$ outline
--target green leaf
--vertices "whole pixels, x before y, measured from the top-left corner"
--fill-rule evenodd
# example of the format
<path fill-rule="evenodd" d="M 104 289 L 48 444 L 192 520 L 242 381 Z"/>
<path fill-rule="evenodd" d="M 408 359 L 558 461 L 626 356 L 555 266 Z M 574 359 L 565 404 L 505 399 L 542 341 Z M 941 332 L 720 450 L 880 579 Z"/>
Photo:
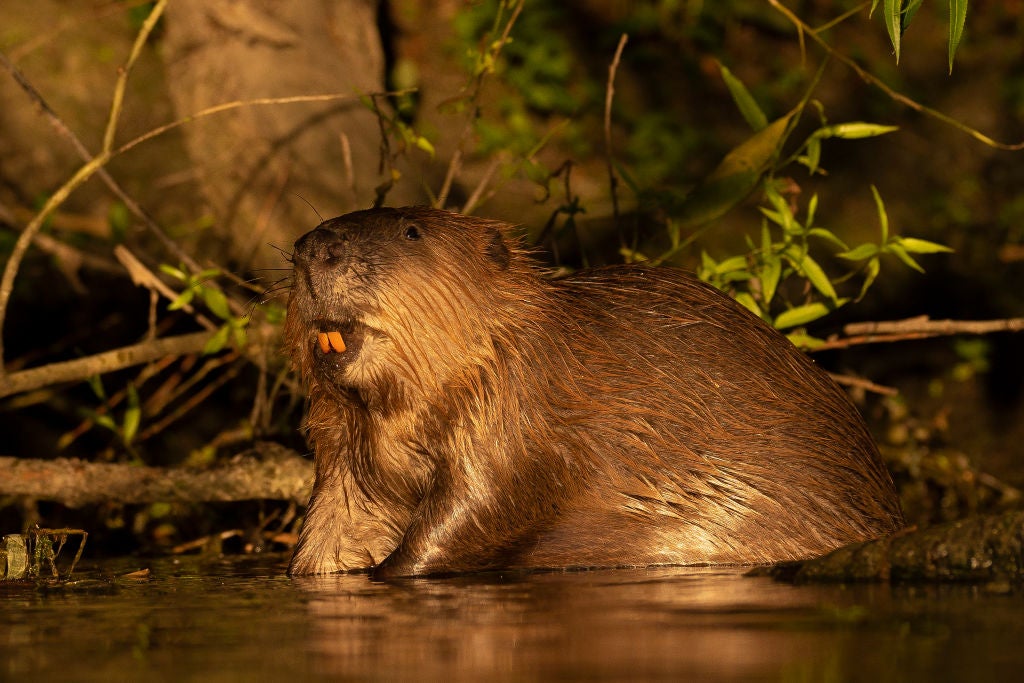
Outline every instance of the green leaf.
<path fill-rule="evenodd" d="M 829 306 L 821 302 L 816 302 L 809 304 L 795 307 L 779 314 L 775 319 L 773 324 L 776 329 L 784 329 L 801 325 L 805 325 L 826 315 L 832 310 Z"/>
<path fill-rule="evenodd" d="M 201 291 L 202 297 L 210 311 L 219 318 L 223 320 L 229 320 L 231 317 L 231 311 L 226 297 L 221 290 L 208 287 L 204 287 Z"/>
<path fill-rule="evenodd" d="M 733 75 L 727 67 L 719 63 L 720 70 L 724 81 L 731 95 L 741 114 L 754 131 L 760 131 L 768 125 L 767 118 L 743 83 Z"/>
<path fill-rule="evenodd" d="M 740 256 L 731 257 L 717 264 L 714 269 L 717 274 L 723 274 L 734 271 L 745 269 L 747 266 L 747 257 L 742 255 Z"/>
<path fill-rule="evenodd" d="M 814 193 L 808 203 L 808 206 L 806 212 L 805 226 L 809 229 L 813 230 L 812 226 L 818 205 L 818 195 Z"/>
<path fill-rule="evenodd" d="M 920 239 L 908 237 L 904 237 L 897 240 L 898 244 L 910 253 L 928 254 L 933 253 L 951 253 L 955 250 L 947 246 L 937 243 Z"/>
<path fill-rule="evenodd" d="M 102 401 L 106 401 L 106 395 L 101 376 L 97 374 L 95 375 L 91 375 L 86 381 L 96 397 Z"/>
<path fill-rule="evenodd" d="M 675 216 L 679 221 L 681 228 L 688 229 L 707 223 L 722 216 L 747 196 L 757 185 L 762 175 L 776 157 L 786 139 L 790 123 L 798 110 L 794 110 L 769 125 L 729 152 L 711 174 L 684 199 Z"/>
<path fill-rule="evenodd" d="M 837 300 L 837 295 L 831 282 L 820 266 L 816 261 L 793 245 L 784 252 L 793 266 L 801 272 L 820 293 L 832 301 Z"/>
<path fill-rule="evenodd" d="M 806 146 L 806 155 L 799 157 L 797 160 L 806 165 L 810 174 L 813 175 L 818 171 L 820 165 L 821 149 L 821 143 L 820 138 L 812 135 L 807 141 Z"/>
<path fill-rule="evenodd" d="M 233 342 L 236 348 L 240 349 L 246 346 L 247 342 L 247 331 L 244 325 L 231 325 Z"/>
<path fill-rule="evenodd" d="M 819 292 L 833 301 L 837 300 L 837 294 L 830 280 L 818 263 L 809 256 L 805 256 L 800 266 L 803 270 L 804 274 Z"/>
<path fill-rule="evenodd" d="M 876 256 L 867 262 L 865 278 L 856 301 L 860 301 L 864 296 L 877 277 L 880 271 L 880 261 Z"/>
<path fill-rule="evenodd" d="M 205 344 L 202 353 L 208 355 L 216 353 L 225 347 L 228 341 L 231 330 L 231 325 L 226 323 L 220 327 L 212 337 Z"/>
<path fill-rule="evenodd" d="M 895 52 L 896 63 L 898 64 L 900 55 L 900 47 L 902 28 L 902 0 L 884 0 L 883 7 L 883 20 Z"/>
<path fill-rule="evenodd" d="M 745 292 L 736 293 L 735 300 L 760 318 L 762 317 L 762 313 L 757 303 L 749 293 Z"/>
<path fill-rule="evenodd" d="M 111 416 L 107 414 L 94 414 L 92 417 L 93 421 L 98 425 L 116 433 L 118 431 L 118 427 Z"/>
<path fill-rule="evenodd" d="M 425 152 L 433 158 L 435 155 L 435 149 L 431 142 L 426 138 L 422 136 L 416 136 L 414 143 L 416 147 Z"/>
<path fill-rule="evenodd" d="M 168 310 L 178 310 L 191 303 L 195 295 L 195 290 L 190 288 L 185 290 L 169 303 Z"/>
<path fill-rule="evenodd" d="M 705 251 L 701 251 L 701 264 L 703 268 L 709 270 L 707 271 L 715 272 L 717 268 L 717 262 Z"/>
<path fill-rule="evenodd" d="M 747 270 L 738 270 L 734 271 L 731 271 L 720 276 L 722 283 L 744 282 L 748 282 L 756 276 L 753 273 Z"/>
<path fill-rule="evenodd" d="M 864 243 L 851 250 L 837 254 L 838 257 L 854 261 L 858 261 L 873 257 L 877 254 L 879 250 L 878 246 L 870 243 Z"/>
<path fill-rule="evenodd" d="M 818 227 L 814 227 L 809 229 L 807 233 L 809 237 L 815 237 L 828 242 L 842 250 L 847 251 L 849 248 L 844 242 L 833 233 L 826 229 Z"/>
<path fill-rule="evenodd" d="M 822 339 L 809 335 L 803 332 L 793 332 L 786 335 L 787 339 L 792 343 L 799 348 L 807 350 L 813 350 L 821 346 L 825 343 Z"/>
<path fill-rule="evenodd" d="M 922 266 L 915 261 L 899 243 L 894 242 L 886 245 L 883 249 L 883 251 L 894 255 L 909 267 L 921 273 L 925 272 Z"/>
<path fill-rule="evenodd" d="M 893 126 L 863 122 L 846 122 L 821 128 L 813 134 L 813 137 L 827 138 L 834 137 L 845 139 L 858 139 L 881 136 L 898 130 L 898 126 Z"/>
<path fill-rule="evenodd" d="M 280 325 L 285 321 L 287 308 L 277 303 L 272 302 L 267 304 L 263 308 L 267 322 L 273 325 Z"/>
<path fill-rule="evenodd" d="M 123 202 L 114 202 L 110 207 L 108 211 L 108 221 L 111 231 L 111 237 L 116 242 L 123 242 L 131 225 L 131 217 L 127 207 Z"/>
<path fill-rule="evenodd" d="M 967 10 L 968 0 L 949 0 L 950 16 L 948 47 L 948 52 L 949 72 L 952 73 L 955 52 L 958 48 L 964 28 Z"/>
<path fill-rule="evenodd" d="M 771 302 L 775 294 L 779 282 L 781 278 L 782 268 L 782 260 L 773 254 L 770 258 L 766 258 L 760 274 L 762 297 L 766 305 Z"/>
<path fill-rule="evenodd" d="M 776 210 L 773 212 L 761 210 L 765 215 L 781 226 L 787 235 L 793 235 L 802 232 L 801 227 L 794 218 L 789 204 L 770 183 L 766 188 L 766 197 Z"/>
<path fill-rule="evenodd" d="M 871 8 L 869 12 L 869 17 L 870 19 L 873 15 L 873 14 L 877 7 L 879 0 L 872 0 L 872 4 Z"/>
<path fill-rule="evenodd" d="M 884 244 L 888 241 L 889 225 L 887 213 L 884 204 L 876 187 L 871 184 L 871 189 L 876 205 L 879 217 L 881 234 L 880 244 Z"/>
<path fill-rule="evenodd" d="M 160 264 L 159 269 L 164 273 L 180 281 L 184 281 L 187 279 L 187 275 L 182 269 L 176 268 L 167 264 Z"/>
<path fill-rule="evenodd" d="M 124 443 L 128 444 L 132 442 L 137 433 L 141 420 L 141 411 L 138 393 L 134 386 L 130 384 L 127 387 L 127 408 L 124 416 L 121 434 Z"/>
<path fill-rule="evenodd" d="M 763 207 L 759 207 L 760 212 L 772 222 L 783 228 L 786 224 L 786 217 L 781 213 Z"/>

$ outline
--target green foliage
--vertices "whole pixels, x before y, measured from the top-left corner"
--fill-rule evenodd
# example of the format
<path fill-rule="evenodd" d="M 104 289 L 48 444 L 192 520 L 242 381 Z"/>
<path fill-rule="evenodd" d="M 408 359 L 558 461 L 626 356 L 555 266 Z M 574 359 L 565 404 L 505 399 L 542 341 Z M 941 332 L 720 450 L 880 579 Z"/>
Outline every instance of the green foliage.
<path fill-rule="evenodd" d="M 113 241 L 117 243 L 123 242 L 131 225 L 131 218 L 129 210 L 123 202 L 118 201 L 111 204 L 108 214 L 108 221 Z"/>
<path fill-rule="evenodd" d="M 768 125 L 767 117 L 741 81 L 732 75 L 731 71 L 723 65 L 719 64 L 720 71 L 733 99 L 744 118 L 754 131 L 760 131 Z"/>
<path fill-rule="evenodd" d="M 231 343 L 240 348 L 244 346 L 247 340 L 246 329 L 250 320 L 249 316 L 235 316 L 232 312 L 227 298 L 222 290 L 206 283 L 221 274 L 218 269 L 207 269 L 194 274 L 187 272 L 183 266 L 175 267 L 161 263 L 161 271 L 182 283 L 185 289 L 168 305 L 168 310 L 179 310 L 191 304 L 198 297 L 210 312 L 224 322 L 217 330 L 204 347 L 203 352 L 209 354 L 217 353 Z"/>
<path fill-rule="evenodd" d="M 464 50 L 467 65 L 474 76 L 484 74 L 495 75 L 519 95 L 518 101 L 524 109 L 545 114 L 573 114 L 596 94 L 590 85 L 575 78 L 573 66 L 575 55 L 564 30 L 568 10 L 561 4 L 528 0 L 516 24 L 515 39 L 500 41 L 501 28 L 518 2 L 506 0 L 485 0 L 473 4 L 455 15 L 453 27 Z M 510 108 L 514 101 L 508 101 L 503 105 Z"/>
<path fill-rule="evenodd" d="M 898 64 L 901 52 L 901 39 L 924 0 L 884 0 L 882 14 L 882 18 L 895 53 L 895 59 Z M 948 66 L 951 74 L 953 67 L 954 57 L 961 40 L 966 19 L 968 0 L 948 0 L 949 17 L 948 46 Z M 873 0 L 871 10 L 872 15 L 878 4 L 878 0 Z"/>
<path fill-rule="evenodd" d="M 725 155 L 719 164 L 686 198 L 673 214 L 683 228 L 698 227 L 720 217 L 733 208 L 756 188 L 763 175 L 774 165 L 789 133 L 796 110 L 772 122 Z"/>
<path fill-rule="evenodd" d="M 86 415 L 94 424 L 107 430 L 114 434 L 124 446 L 130 448 L 138 432 L 142 419 L 142 410 L 139 395 L 134 385 L 129 382 L 125 391 L 126 405 L 119 421 L 114 415 L 104 410 L 91 410 L 85 411 Z M 101 380 L 97 374 L 89 378 L 88 383 L 97 399 L 105 404 L 109 401 Z M 74 438 L 74 434 L 66 434 L 58 442 L 58 449 L 65 449 Z"/>
<path fill-rule="evenodd" d="M 788 330 L 794 342 L 809 347 L 817 342 L 802 329 L 851 301 L 861 299 L 878 278 L 885 258 L 892 257 L 917 271 L 922 269 L 915 256 L 949 250 L 933 242 L 890 234 L 887 214 L 879 193 L 872 187 L 878 211 L 881 236 L 878 242 L 850 248 L 833 232 L 818 223 L 818 195 L 812 197 L 801 221 L 785 187 L 797 187 L 790 175 L 801 168 L 813 178 L 826 175 L 821 161 L 828 141 L 876 138 L 898 130 L 893 126 L 867 121 L 828 122 L 822 105 L 810 99 L 823 70 L 814 77 L 797 105 L 773 121 L 740 78 L 719 61 L 719 75 L 752 135 L 726 153 L 714 169 L 685 193 L 679 191 L 679 172 L 701 141 L 701 133 L 672 115 L 649 111 L 622 126 L 629 132 L 624 145 L 626 161 L 611 160 L 616 175 L 643 210 L 661 215 L 668 247 L 650 259 L 651 242 L 619 248 L 625 260 L 659 263 L 683 257 L 709 228 L 752 196 L 763 196 L 761 235 L 756 244 L 748 239 L 746 252 L 715 259 L 704 249 L 699 269 L 701 277 L 735 296 L 740 303 L 779 329 Z M 485 0 L 459 14 L 456 23 L 471 78 L 494 77 L 504 85 L 495 116 L 480 115 L 475 123 L 479 153 L 511 156 L 519 161 L 505 162 L 505 175 L 523 175 L 541 187 L 546 198 L 554 176 L 534 157 L 546 141 L 537 122 L 574 111 L 594 97 L 573 83 L 572 48 L 559 25 L 567 10 L 557 3 L 527 0 L 513 38 L 502 38 L 519 5 L 515 0 Z M 894 2 L 887 0 L 882 12 L 898 55 L 900 38 L 922 1 Z M 563 218 L 562 230 L 575 230 L 575 216 L 585 209 L 566 185 L 566 201 L 551 216 Z M 677 15 L 674 3 L 658 3 L 656 12 L 646 4 L 647 30 L 657 30 L 665 12 Z M 817 112 L 818 125 L 794 141 L 809 108 Z M 478 105 L 472 90 L 452 106 L 464 110 Z M 683 20 L 693 24 L 703 5 L 691 3 Z M 953 2 L 950 11 L 965 11 L 967 5 Z M 744 11 L 756 16 L 756 8 L 746 6 Z M 845 264 L 846 272 L 830 272 Z"/>
<path fill-rule="evenodd" d="M 680 240 L 680 231 L 708 224 L 736 206 L 756 188 L 760 188 L 767 205 L 759 208 L 763 217 L 759 243 L 747 239 L 747 252 L 717 260 L 702 251 L 699 277 L 734 296 L 738 302 L 780 330 L 800 328 L 823 317 L 852 300 L 839 295 L 836 287 L 858 274 L 862 278 L 856 299 L 861 300 L 880 273 L 883 256 L 890 255 L 917 271 L 924 272 L 912 255 L 950 252 L 950 248 L 925 240 L 891 234 L 888 215 L 878 189 L 871 187 L 878 214 L 880 237 L 878 243 L 865 243 L 851 249 L 831 231 L 817 224 L 818 195 L 811 196 L 803 221 L 797 219 L 794 206 L 783 194 L 790 181 L 777 178 L 787 165 L 794 162 L 805 167 L 811 175 L 820 172 L 821 142 L 830 138 L 859 139 L 881 136 L 896 131 L 895 127 L 865 122 L 849 122 L 829 125 L 821 114 L 822 125 L 805 138 L 788 158 L 782 153 L 791 129 L 800 118 L 802 107 L 759 129 L 760 109 L 743 84 L 724 67 L 720 69 L 739 111 L 757 133 L 731 151 L 681 205 L 668 226 L 671 248 L 657 260 L 673 257 L 691 242 Z M 822 265 L 820 253 L 831 247 L 832 255 L 851 263 L 851 271 L 831 277 Z M 796 345 L 812 348 L 821 342 L 798 329 L 788 335 Z M 798 298 L 779 297 L 780 292 L 798 292 Z"/>

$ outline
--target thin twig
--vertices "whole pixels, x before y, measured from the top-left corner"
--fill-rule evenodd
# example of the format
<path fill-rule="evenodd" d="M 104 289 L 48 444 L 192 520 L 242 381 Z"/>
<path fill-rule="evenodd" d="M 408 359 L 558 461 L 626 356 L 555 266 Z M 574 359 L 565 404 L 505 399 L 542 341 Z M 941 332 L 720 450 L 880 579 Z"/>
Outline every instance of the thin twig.
<path fill-rule="evenodd" d="M 34 240 L 47 217 L 63 203 L 71 193 L 95 174 L 101 177 L 114 193 L 122 200 L 132 213 L 139 217 L 169 250 L 195 271 L 201 270 L 192 258 L 187 255 L 109 175 L 104 167 L 113 158 L 148 140 L 201 118 L 242 107 L 327 101 L 352 100 L 359 96 L 346 93 L 256 99 L 230 102 L 210 107 L 188 116 L 158 127 L 113 150 L 108 149 L 93 157 L 80 140 L 64 123 L 18 69 L 0 51 L 0 65 L 4 66 L 27 94 L 42 110 L 52 125 L 68 139 L 85 162 L 68 181 L 54 192 L 36 215 L 25 227 L 15 244 L 0 280 L 0 379 L 6 374 L 2 361 L 4 355 L 3 328 L 15 277 L 30 243 Z M 410 91 L 399 91 L 391 94 L 402 94 Z"/>
<path fill-rule="evenodd" d="M 628 40 L 628 34 L 622 33 L 612 61 L 610 65 L 606 90 L 604 113 L 604 128 L 605 150 L 613 213 L 613 220 L 619 235 L 621 248 L 626 248 L 626 243 L 621 224 L 617 194 L 618 179 L 614 167 L 614 156 L 611 125 L 612 117 L 612 106 L 614 95 L 614 81 L 624 48 Z"/>
<path fill-rule="evenodd" d="M 434 208 L 444 208 L 448 198 L 454 179 L 460 170 L 462 165 L 463 147 L 465 140 L 468 139 L 468 131 L 472 130 L 471 126 L 467 126 L 463 130 L 457 147 L 453 153 L 446 171 L 442 184 L 437 196 L 432 204 Z"/>
<path fill-rule="evenodd" d="M 103 141 L 102 150 L 109 151 L 112 147 L 123 104 L 124 94 L 131 71 L 149 36 L 165 9 L 168 0 L 158 0 L 144 22 L 137 35 L 125 65 L 119 69 L 118 76 Z"/>
<path fill-rule="evenodd" d="M 157 422 L 150 425 L 138 434 L 137 441 L 142 442 L 152 437 L 183 417 L 189 412 L 206 401 L 214 392 L 236 377 L 245 365 L 234 361 L 232 366 L 208 384 L 191 394 L 183 404 Z M 238 361 L 238 354 L 232 354 L 224 360 Z"/>
<path fill-rule="evenodd" d="M 459 140 L 450 160 L 441 188 L 432 204 L 433 208 L 444 208 L 458 172 L 461 170 L 466 144 L 472 133 L 474 125 L 480 113 L 479 100 L 485 78 L 489 72 L 487 68 L 479 67 L 478 72 L 473 78 L 467 106 L 468 112 L 467 119 L 459 136 Z M 501 51 L 508 42 L 513 27 L 523 9 L 526 0 L 519 0 L 512 9 L 511 15 L 505 24 L 500 40 L 490 42 L 486 49 L 492 62 L 496 61 Z"/>
<path fill-rule="evenodd" d="M 376 95 L 370 95 L 373 113 L 376 115 L 381 139 L 380 144 L 380 159 L 378 169 L 378 175 L 384 175 L 385 179 L 375 188 L 375 197 L 372 207 L 377 208 L 383 205 L 387 194 L 392 188 L 395 182 L 394 159 L 390 149 L 390 141 L 385 123 L 385 118 L 378 104 Z"/>
<path fill-rule="evenodd" d="M 477 185 L 461 209 L 461 213 L 468 215 L 472 213 L 478 206 L 493 177 L 502 164 L 502 157 L 498 153 L 488 166 Z"/>
<path fill-rule="evenodd" d="M 844 374 L 828 373 L 831 378 L 838 384 L 857 388 L 886 396 L 895 396 L 899 394 L 898 389 L 878 384 L 864 378 Z"/>
<path fill-rule="evenodd" d="M 4 66 L 27 95 L 40 109 L 45 117 L 61 136 L 69 140 L 79 157 L 86 163 L 93 161 L 93 156 L 74 132 L 70 130 L 42 96 L 19 70 L 4 54 L 0 51 L 0 65 Z M 169 252 L 176 255 L 180 260 L 194 270 L 198 270 L 191 258 L 175 241 L 171 240 L 163 230 L 142 208 L 135 200 L 126 193 L 104 168 L 99 168 L 97 174 L 108 187 L 125 205 L 154 235 Z M 0 309 L 0 326 L 2 326 L 2 309 Z"/>
<path fill-rule="evenodd" d="M 352 197 L 357 197 L 357 193 L 356 180 L 354 170 L 351 144 L 348 135 L 342 130 L 339 135 L 342 153 L 342 159 L 346 183 Z"/>

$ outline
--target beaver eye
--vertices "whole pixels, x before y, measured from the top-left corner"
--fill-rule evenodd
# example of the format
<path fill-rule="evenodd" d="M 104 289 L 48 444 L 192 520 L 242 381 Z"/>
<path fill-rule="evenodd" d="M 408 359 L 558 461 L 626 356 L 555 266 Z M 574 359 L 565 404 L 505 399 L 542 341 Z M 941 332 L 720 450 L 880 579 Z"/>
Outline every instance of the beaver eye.
<path fill-rule="evenodd" d="M 418 229 L 416 225 L 411 225 L 406 228 L 404 235 L 405 235 L 406 239 L 413 240 L 417 240 L 421 237 Z"/>

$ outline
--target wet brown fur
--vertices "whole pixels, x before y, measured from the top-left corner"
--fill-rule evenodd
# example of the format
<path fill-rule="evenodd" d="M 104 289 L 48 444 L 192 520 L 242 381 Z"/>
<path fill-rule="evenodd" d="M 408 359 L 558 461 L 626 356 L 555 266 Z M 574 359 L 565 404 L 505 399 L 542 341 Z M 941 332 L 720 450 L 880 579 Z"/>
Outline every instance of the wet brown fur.
<path fill-rule="evenodd" d="M 903 522 L 894 488 L 859 414 L 843 392 L 805 354 L 729 298 L 679 269 L 626 266 L 589 270 L 551 281 L 499 223 L 425 208 L 370 210 L 329 220 L 295 244 L 295 274 L 286 327 L 287 349 L 309 388 L 308 436 L 314 448 L 317 481 L 289 573 L 306 574 L 368 568 L 381 577 L 518 568 L 762 563 L 810 557 L 899 529 Z M 350 348 L 345 354 L 323 354 L 316 333 L 342 325 Z"/>

